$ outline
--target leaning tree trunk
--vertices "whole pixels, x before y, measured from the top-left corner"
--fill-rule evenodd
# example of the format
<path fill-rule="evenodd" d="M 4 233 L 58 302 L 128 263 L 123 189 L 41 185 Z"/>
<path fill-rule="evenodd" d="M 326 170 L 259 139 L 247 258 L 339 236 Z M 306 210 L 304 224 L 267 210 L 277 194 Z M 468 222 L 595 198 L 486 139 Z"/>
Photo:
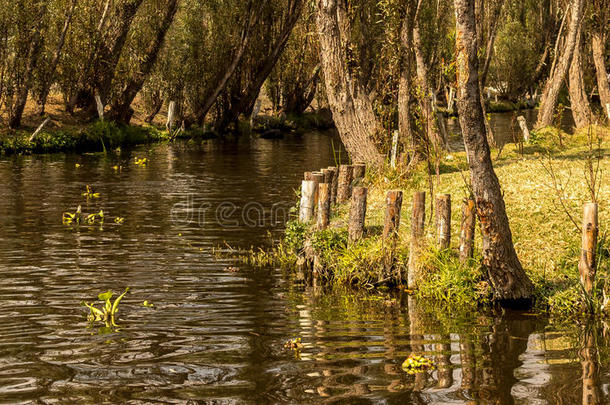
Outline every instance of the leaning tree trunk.
<path fill-rule="evenodd" d="M 200 126 L 203 126 L 207 114 L 221 93 L 226 87 L 228 82 L 231 78 L 242 59 L 248 43 L 250 39 L 253 27 L 257 22 L 262 10 L 262 3 L 255 6 L 255 2 L 251 0 L 248 7 L 248 15 L 240 39 L 240 43 L 233 56 L 231 63 L 226 67 L 217 80 L 216 85 L 207 96 L 201 108 L 197 111 L 195 119 Z"/>
<path fill-rule="evenodd" d="M 317 24 L 319 36 L 321 65 L 324 75 L 327 96 L 334 121 L 342 141 L 353 161 L 361 161 L 373 166 L 380 166 L 383 161 L 383 156 L 379 151 L 373 137 L 380 135 L 383 129 L 374 113 L 372 103 L 363 87 L 352 75 L 348 67 L 346 50 L 349 40 L 346 30 L 341 30 L 340 25 L 348 25 L 338 7 L 337 0 L 319 0 L 317 11 Z"/>
<path fill-rule="evenodd" d="M 590 106 L 584 86 L 583 74 L 582 51 L 582 28 L 579 28 L 577 36 L 577 42 L 574 48 L 572 60 L 569 71 L 569 91 L 572 114 L 577 128 L 581 128 L 590 125 L 592 115 Z"/>
<path fill-rule="evenodd" d="M 412 42 L 413 13 L 410 7 L 407 6 L 403 20 L 400 35 L 401 63 L 398 94 L 398 119 L 399 135 L 404 148 L 408 155 L 409 163 L 410 167 L 414 167 L 419 163 L 427 160 L 427 140 L 423 133 L 415 130 L 412 126 L 411 101 L 412 82 L 411 78 L 412 54 L 411 56 Z"/>
<path fill-rule="evenodd" d="M 610 114 L 606 109 L 607 109 L 606 105 L 610 104 L 610 87 L 606 70 L 605 61 L 605 53 L 607 34 L 603 29 L 601 30 L 594 30 L 592 33 L 592 40 L 591 44 L 597 79 L 597 82 L 601 105 L 606 114 Z M 610 121 L 610 116 L 607 117 Z"/>
<path fill-rule="evenodd" d="M 231 123 L 237 121 L 240 114 L 251 112 L 262 87 L 266 79 L 268 78 L 281 55 L 300 16 L 303 5 L 303 0 L 291 0 L 287 10 L 286 20 L 284 23 L 282 31 L 272 47 L 272 51 L 264 59 L 256 73 L 248 85 L 245 92 L 232 104 L 230 109 L 223 113 L 216 126 L 216 131 L 222 131 Z"/>
<path fill-rule="evenodd" d="M 67 34 L 75 11 L 77 0 L 72 0 L 71 4 L 65 19 L 63 28 L 60 35 L 55 51 L 48 70 L 42 80 L 42 87 L 39 96 L 39 114 L 44 116 L 48 96 L 54 79 L 56 70 L 61 57 Z"/>
<path fill-rule="evenodd" d="M 42 2 L 42 6 L 39 10 L 35 18 L 35 24 L 32 33 L 26 32 L 19 32 L 23 35 L 29 35 L 29 45 L 27 53 L 25 56 L 26 60 L 22 79 L 15 85 L 15 100 L 10 104 L 9 113 L 9 128 L 14 129 L 20 126 L 30 90 L 32 86 L 32 82 L 34 74 L 42 49 L 42 43 L 43 39 L 41 33 L 44 15 L 47 13 L 47 5 Z"/>
<path fill-rule="evenodd" d="M 441 135 L 438 126 L 436 112 L 434 111 L 433 104 L 435 96 L 429 82 L 429 72 L 428 63 L 425 59 L 419 21 L 419 9 L 417 9 L 413 23 L 412 40 L 415 57 L 418 89 L 417 94 L 422 116 L 422 121 L 426 123 L 426 132 L 428 140 L 433 143 L 437 149 L 446 148 L 445 140 Z M 421 1 L 418 3 L 421 5 Z"/>
<path fill-rule="evenodd" d="M 552 125 L 554 112 L 562 85 L 570 66 L 575 46 L 577 42 L 577 36 L 580 25 L 582 21 L 582 15 L 584 0 L 571 0 L 570 5 L 571 10 L 569 27 L 566 36 L 566 41 L 561 54 L 550 74 L 543 91 L 537 122 L 535 127 L 539 128 Z"/>
<path fill-rule="evenodd" d="M 168 0 L 166 4 L 162 20 L 156 31 L 155 35 L 152 41 L 149 45 L 134 74 L 123 87 L 121 92 L 113 102 L 109 114 L 110 119 L 117 122 L 128 124 L 133 114 L 131 107 L 132 102 L 148 77 L 156 61 L 166 35 L 172 23 L 178 7 L 178 0 Z"/>
<path fill-rule="evenodd" d="M 500 185 L 493 168 L 486 136 L 483 111 L 481 107 L 476 39 L 474 0 L 455 0 L 456 24 L 458 108 L 461 128 L 470 168 L 473 191 L 477 206 L 477 212 L 480 220 L 483 243 L 483 265 L 486 271 L 496 299 L 505 304 L 531 304 L 533 285 L 524 271 L 514 249 L 511 232 Z"/>

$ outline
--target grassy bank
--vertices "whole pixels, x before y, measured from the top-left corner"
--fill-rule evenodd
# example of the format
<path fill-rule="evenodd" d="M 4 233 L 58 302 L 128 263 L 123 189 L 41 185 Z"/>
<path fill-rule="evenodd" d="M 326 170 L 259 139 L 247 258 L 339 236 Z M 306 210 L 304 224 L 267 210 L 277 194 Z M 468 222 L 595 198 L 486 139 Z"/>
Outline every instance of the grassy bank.
<path fill-rule="evenodd" d="M 29 141 L 34 129 L 30 128 L 0 133 L 0 155 L 63 152 L 70 151 L 89 152 L 148 143 L 161 142 L 170 140 L 171 135 L 160 125 L 120 125 L 110 122 L 97 121 L 90 124 L 43 129 L 34 139 Z M 252 129 L 247 122 L 240 122 L 237 132 L 242 135 L 251 133 L 263 136 L 270 134 L 274 137 L 289 132 L 304 132 L 316 129 L 324 129 L 329 128 L 329 121 L 327 117 L 313 113 L 307 113 L 302 115 L 279 118 L 271 116 L 259 116 Z M 206 132 L 200 129 L 191 129 L 176 134 L 175 138 L 214 138 L 222 135 L 210 131 Z"/>
<path fill-rule="evenodd" d="M 530 145 L 506 145 L 502 151 L 492 151 L 496 172 L 501 182 L 516 249 L 523 266 L 535 285 L 537 309 L 567 316 L 579 311 L 583 299 L 577 270 L 581 235 L 570 216 L 580 225 L 583 203 L 591 199 L 586 178 L 588 156 L 593 156 L 592 164 L 600 169 L 598 195 L 600 226 L 600 252 L 597 302 L 601 302 L 601 292 L 608 274 L 608 246 L 606 238 L 610 191 L 604 179 L 610 168 L 607 156 L 610 151 L 610 128 L 593 127 L 572 135 L 550 128 L 534 133 Z M 386 170 L 383 174 L 368 173 L 364 183 L 369 187 L 365 238 L 354 244 L 347 243 L 347 219 L 349 207 L 345 204 L 334 207 L 330 229 L 317 232 L 298 222 L 289 222 L 284 241 L 276 249 L 275 258 L 283 264 L 294 264 L 305 243 L 310 244 L 319 257 L 324 269 L 322 276 L 332 283 L 355 285 L 370 289 L 383 287 L 388 260 L 389 247 L 381 240 L 387 190 L 400 189 L 404 191 L 398 247 L 395 253 L 395 266 L 406 275 L 412 198 L 413 191 L 427 190 L 426 237 L 429 246 L 425 253 L 425 281 L 415 293 L 421 297 L 431 298 L 464 308 L 476 306 L 489 300 L 492 294 L 482 272 L 478 255 L 467 265 L 460 264 L 457 255 L 462 199 L 469 195 L 468 175 L 465 153 L 444 154 L 440 163 L 440 176 L 429 176 L 425 167 L 407 178 L 397 170 Z M 433 194 L 449 192 L 452 196 L 452 248 L 439 253 L 434 247 L 434 233 L 430 201 L 430 179 L 434 187 Z M 477 233 L 476 247 L 481 247 L 481 240 Z M 589 146 L 589 136 L 595 141 Z"/>

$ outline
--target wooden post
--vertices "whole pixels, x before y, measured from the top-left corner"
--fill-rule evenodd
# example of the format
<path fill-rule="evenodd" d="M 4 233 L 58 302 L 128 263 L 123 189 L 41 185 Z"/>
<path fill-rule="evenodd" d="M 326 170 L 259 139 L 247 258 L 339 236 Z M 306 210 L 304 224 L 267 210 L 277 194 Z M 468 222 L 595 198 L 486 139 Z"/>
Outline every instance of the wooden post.
<path fill-rule="evenodd" d="M 352 194 L 348 228 L 349 241 L 356 241 L 362 238 L 364 232 L 367 198 L 367 187 L 355 187 Z"/>
<path fill-rule="evenodd" d="M 312 172 L 304 172 L 304 180 L 310 180 L 314 179 L 312 177 Z"/>
<path fill-rule="evenodd" d="M 529 143 L 530 135 L 529 129 L 528 129 L 526 120 L 524 116 L 518 116 L 517 119 L 519 125 L 523 135 L 524 142 Z"/>
<path fill-rule="evenodd" d="M 408 289 L 416 289 L 421 277 L 420 251 L 422 247 L 422 243 L 424 234 L 425 216 L 425 192 L 415 192 L 413 200 L 412 220 L 411 229 L 411 236 L 408 269 Z"/>
<path fill-rule="evenodd" d="M 329 187 L 329 198 L 332 205 L 332 195 L 333 191 L 334 179 L 336 172 L 336 170 L 332 170 L 331 168 L 325 168 L 327 169 L 322 169 L 322 173 L 324 174 L 324 183 L 328 183 Z"/>
<path fill-rule="evenodd" d="M 462 211 L 462 218 L 460 232 L 460 245 L 459 249 L 460 253 L 460 263 L 466 263 L 469 259 L 473 257 L 474 249 L 474 240 L 476 219 L 475 202 L 471 197 L 463 200 Z"/>
<path fill-rule="evenodd" d="M 338 203 L 342 203 L 348 201 L 352 194 L 352 189 L 353 169 L 353 165 L 341 165 L 339 168 L 338 183 L 338 187 L 336 200 Z"/>
<path fill-rule="evenodd" d="M 391 168 L 396 168 L 396 161 L 398 148 L 399 132 L 398 130 L 395 130 L 393 134 L 391 151 L 390 164 Z"/>
<path fill-rule="evenodd" d="M 403 195 L 402 191 L 396 190 L 394 191 L 388 191 L 386 198 L 386 206 L 384 227 L 383 234 L 383 239 L 385 240 L 391 237 L 395 241 L 399 227 L 402 202 Z"/>
<path fill-rule="evenodd" d="M 436 196 L 436 208 L 435 210 L 436 214 L 437 242 L 440 250 L 445 250 L 450 248 L 451 236 L 451 194 L 442 194 Z"/>
<path fill-rule="evenodd" d="M 177 104 L 175 101 L 170 101 L 168 107 L 168 112 L 166 124 L 166 128 L 168 132 L 172 132 L 174 124 L 175 120 L 175 116 Z"/>
<path fill-rule="evenodd" d="M 317 207 L 318 203 L 318 186 L 319 184 L 324 182 L 324 174 L 320 172 L 312 172 L 312 181 L 316 182 L 316 187 L 314 195 L 314 207 Z"/>
<path fill-rule="evenodd" d="M 331 204 L 335 204 L 336 203 L 338 187 L 338 168 L 336 167 L 329 167 L 328 170 L 333 173 L 332 174 L 331 195 Z"/>
<path fill-rule="evenodd" d="M 329 183 L 320 183 L 318 186 L 318 193 L 319 197 L 318 202 L 317 225 L 317 228 L 321 230 L 327 228 L 329 224 L 330 218 L 330 187 Z"/>
<path fill-rule="evenodd" d="M 581 282 L 587 294 L 591 295 L 594 288 L 596 272 L 596 255 L 598 231 L 598 205 L 595 203 L 588 203 L 584 205 L 582 232 L 582 244 L 580 260 L 578 266 Z"/>
<path fill-rule="evenodd" d="M 366 170 L 366 165 L 363 163 L 358 163 L 354 165 L 353 166 L 353 181 L 359 180 L 364 178 Z"/>
<path fill-rule="evenodd" d="M 302 222 L 309 222 L 312 220 L 314 211 L 314 196 L 316 188 L 316 182 L 309 180 L 302 181 L 301 194 L 300 208 L 299 215 L 299 220 Z"/>
<path fill-rule="evenodd" d="M 605 108 L 606 106 L 606 111 L 608 118 L 609 121 L 610 119 L 610 103 L 606 103 Z"/>

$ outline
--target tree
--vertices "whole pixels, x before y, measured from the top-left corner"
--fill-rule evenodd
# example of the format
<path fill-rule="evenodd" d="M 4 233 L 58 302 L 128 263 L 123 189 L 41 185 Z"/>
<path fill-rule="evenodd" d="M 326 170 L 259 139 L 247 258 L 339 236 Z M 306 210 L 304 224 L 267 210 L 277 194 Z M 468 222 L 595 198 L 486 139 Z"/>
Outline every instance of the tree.
<path fill-rule="evenodd" d="M 556 55 L 556 60 L 553 64 L 549 78 L 546 83 L 542 96 L 540 106 L 537 122 L 535 126 L 537 128 L 548 126 L 552 124 L 554 112 L 562 85 L 571 63 L 578 36 L 579 28 L 582 22 L 582 16 L 584 0 L 571 0 L 569 4 L 570 14 L 570 20 L 563 49 L 559 55 Z"/>
<path fill-rule="evenodd" d="M 383 156 L 379 151 L 374 140 L 383 130 L 375 115 L 372 103 L 361 82 L 355 77 L 348 67 L 347 56 L 349 45 L 349 22 L 343 4 L 339 5 L 337 0 L 318 0 L 317 20 L 320 48 L 320 58 L 328 99 L 334 122 L 341 138 L 349 154 L 354 161 L 361 161 L 377 167 L 383 162 Z"/>
<path fill-rule="evenodd" d="M 475 15 L 474 0 L 455 0 L 456 25 L 458 108 L 461 128 L 470 169 L 473 191 L 477 206 L 477 213 L 480 221 L 483 243 L 483 264 L 496 299 L 507 305 L 522 304 L 530 304 L 534 287 L 523 269 L 514 248 L 511 232 L 499 181 L 494 171 L 487 142 L 483 111 L 480 102 L 480 94 Z"/>
<path fill-rule="evenodd" d="M 569 71 L 569 91 L 572 114 L 577 128 L 581 128 L 589 125 L 592 114 L 588 98 L 585 90 L 583 76 L 582 49 L 583 42 L 582 27 L 578 28 L 577 38 Z"/>
<path fill-rule="evenodd" d="M 178 0 L 167 0 L 164 6 L 161 21 L 154 33 L 152 41 L 149 44 L 143 56 L 138 63 L 134 73 L 123 86 L 118 96 L 113 99 L 109 115 L 109 118 L 115 121 L 123 123 L 129 123 L 133 112 L 130 106 L 136 96 L 141 89 L 145 81 L 152 70 L 155 64 L 167 32 L 172 23 L 178 7 Z"/>
<path fill-rule="evenodd" d="M 600 100 L 603 110 L 610 102 L 610 86 L 605 63 L 606 45 L 608 38 L 608 26 L 610 26 L 610 1 L 606 0 L 593 0 L 591 10 L 594 17 L 592 22 L 591 37 L 591 43 L 593 58 L 596 74 L 597 83 Z M 608 118 L 610 121 L 610 112 L 607 111 Z"/>

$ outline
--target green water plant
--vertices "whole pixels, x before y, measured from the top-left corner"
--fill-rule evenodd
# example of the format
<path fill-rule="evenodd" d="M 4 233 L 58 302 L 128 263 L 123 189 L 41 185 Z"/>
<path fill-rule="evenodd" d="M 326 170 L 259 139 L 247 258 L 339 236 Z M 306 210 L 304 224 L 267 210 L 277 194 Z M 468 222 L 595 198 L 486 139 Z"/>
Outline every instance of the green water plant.
<path fill-rule="evenodd" d="M 98 294 L 98 300 L 103 302 L 101 308 L 97 308 L 96 303 L 88 303 L 84 301 L 80 304 L 89 308 L 90 312 L 86 318 L 91 322 L 96 322 L 100 321 L 103 322 L 108 326 L 116 326 L 115 319 L 119 309 L 119 305 L 124 296 L 125 296 L 131 288 L 127 287 L 124 292 L 120 295 L 112 302 L 111 300 L 114 294 L 111 290 L 103 293 Z"/>
<path fill-rule="evenodd" d="M 86 197 L 87 198 L 98 198 L 100 197 L 100 193 L 94 192 L 93 187 L 90 185 L 86 185 L 86 190 L 81 195 Z"/>
<path fill-rule="evenodd" d="M 403 362 L 401 367 L 405 372 L 409 374 L 413 374 L 420 373 L 425 371 L 434 369 L 435 367 L 434 363 L 430 359 L 417 355 L 412 354 Z"/>

